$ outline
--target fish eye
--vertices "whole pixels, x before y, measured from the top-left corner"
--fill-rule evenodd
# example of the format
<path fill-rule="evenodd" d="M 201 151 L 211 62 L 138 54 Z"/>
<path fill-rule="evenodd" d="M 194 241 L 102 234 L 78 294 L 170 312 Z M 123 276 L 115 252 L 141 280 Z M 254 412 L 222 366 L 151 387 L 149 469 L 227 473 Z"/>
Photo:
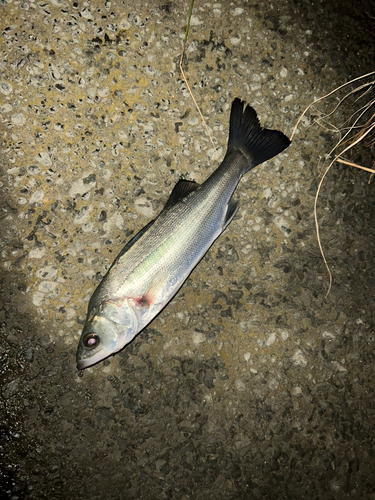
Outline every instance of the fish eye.
<path fill-rule="evenodd" d="M 97 334 L 90 332 L 84 336 L 82 341 L 85 347 L 92 349 L 98 346 L 100 342 L 100 340 Z"/>

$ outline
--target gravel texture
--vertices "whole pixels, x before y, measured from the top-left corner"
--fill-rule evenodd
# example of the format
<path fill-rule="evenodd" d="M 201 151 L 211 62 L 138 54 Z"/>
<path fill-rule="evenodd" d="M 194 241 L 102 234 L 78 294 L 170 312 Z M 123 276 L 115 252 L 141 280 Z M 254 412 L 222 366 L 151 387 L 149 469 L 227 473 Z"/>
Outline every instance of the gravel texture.
<path fill-rule="evenodd" d="M 176 181 L 183 176 L 201 182 L 219 163 L 180 75 L 178 67 L 190 4 L 186 1 L 0 1 L 1 48 L 0 75 L 1 158 L 0 309 L 0 430 L 1 498 L 40 500 L 164 499 L 195 500 L 375 499 L 375 351 L 374 182 L 366 172 L 336 164 L 324 182 L 319 203 L 322 242 L 333 273 L 333 288 L 326 299 L 328 280 L 316 239 L 313 206 L 323 159 L 335 142 L 335 135 L 312 123 L 311 113 L 302 121 L 292 146 L 283 154 L 244 177 L 236 191 L 241 205 L 236 217 L 164 311 L 123 351 L 83 373 L 76 370 L 75 353 L 91 293 L 125 242 L 161 210 Z M 185 66 L 189 81 L 222 157 L 226 147 L 230 106 L 234 97 L 241 97 L 256 109 L 263 125 L 290 135 L 299 116 L 308 104 L 349 80 L 375 69 L 374 5 L 371 1 L 333 2 L 279 0 L 275 2 L 195 2 Z M 359 147 L 351 158 L 370 167 L 373 160 L 369 148 Z M 348 99 L 338 123 L 359 108 L 354 99 Z"/>

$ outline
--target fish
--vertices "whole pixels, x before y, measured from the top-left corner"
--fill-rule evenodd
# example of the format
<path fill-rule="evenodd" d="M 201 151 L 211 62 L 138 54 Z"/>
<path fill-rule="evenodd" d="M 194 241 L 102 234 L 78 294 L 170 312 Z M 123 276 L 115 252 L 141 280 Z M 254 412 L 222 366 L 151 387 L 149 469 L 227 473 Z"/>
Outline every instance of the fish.
<path fill-rule="evenodd" d="M 231 105 L 228 146 L 224 159 L 215 171 L 201 184 L 191 180 L 181 179 L 177 182 L 160 214 L 139 231 L 122 249 L 92 295 L 88 305 L 87 316 L 79 342 L 76 356 L 77 368 L 81 370 L 91 366 L 121 350 L 154 319 L 179 290 L 189 275 L 215 241 L 232 221 L 240 205 L 233 194 L 242 176 L 258 165 L 272 158 L 286 149 L 292 141 L 280 131 L 262 128 L 255 110 L 236 97 Z"/>

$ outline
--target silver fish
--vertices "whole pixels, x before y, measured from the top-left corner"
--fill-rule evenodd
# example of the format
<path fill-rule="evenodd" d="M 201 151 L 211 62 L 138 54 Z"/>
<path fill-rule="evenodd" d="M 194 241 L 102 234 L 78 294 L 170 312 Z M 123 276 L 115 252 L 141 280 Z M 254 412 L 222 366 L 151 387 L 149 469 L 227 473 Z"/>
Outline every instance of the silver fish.
<path fill-rule="evenodd" d="M 182 180 L 178 181 L 161 213 L 126 244 L 92 295 L 88 307 L 87 317 L 79 343 L 76 357 L 78 369 L 83 369 L 93 365 L 120 350 L 132 340 L 169 302 L 210 247 L 232 220 L 238 208 L 238 203 L 232 196 L 241 177 L 248 171 L 281 152 L 289 146 L 290 141 L 281 131 L 262 129 L 254 109 L 248 105 L 236 98 L 232 103 L 228 146 L 224 161 L 201 186 L 194 181 Z"/>

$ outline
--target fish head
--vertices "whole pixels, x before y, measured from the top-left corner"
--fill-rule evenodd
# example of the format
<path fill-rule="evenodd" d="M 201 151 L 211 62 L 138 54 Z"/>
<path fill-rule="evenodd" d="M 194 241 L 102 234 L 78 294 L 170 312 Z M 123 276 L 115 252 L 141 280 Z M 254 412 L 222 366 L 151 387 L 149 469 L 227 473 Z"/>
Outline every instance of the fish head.
<path fill-rule="evenodd" d="M 138 332 L 138 321 L 135 311 L 130 303 L 126 300 L 118 301 L 109 300 L 104 302 L 98 307 L 89 308 L 87 318 L 82 332 L 77 351 L 76 359 L 78 369 L 84 369 L 95 364 L 120 350 L 133 339 Z"/>

